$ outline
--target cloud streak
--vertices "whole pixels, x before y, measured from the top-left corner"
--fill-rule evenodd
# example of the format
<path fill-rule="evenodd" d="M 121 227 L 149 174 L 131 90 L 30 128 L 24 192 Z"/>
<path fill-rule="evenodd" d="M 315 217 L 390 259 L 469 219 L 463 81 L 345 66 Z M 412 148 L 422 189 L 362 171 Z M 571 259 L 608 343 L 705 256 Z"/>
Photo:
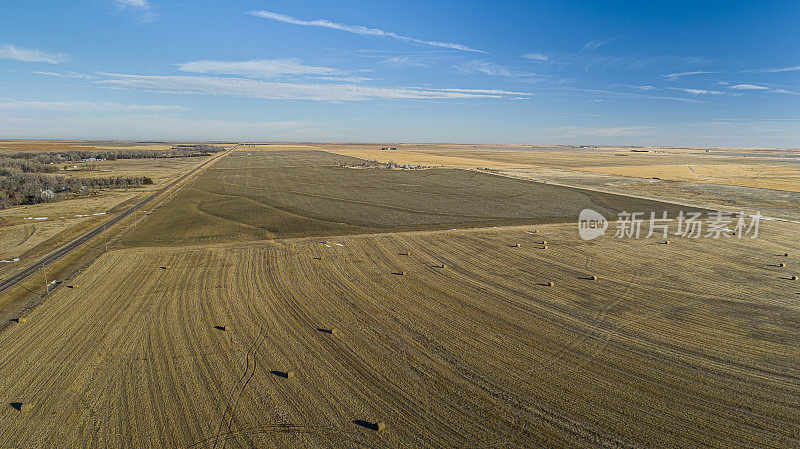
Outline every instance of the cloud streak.
<path fill-rule="evenodd" d="M 617 38 L 612 38 L 608 39 L 596 39 L 588 42 L 583 46 L 583 50 L 592 51 L 615 40 Z"/>
<path fill-rule="evenodd" d="M 522 55 L 521 58 L 540 62 L 546 62 L 550 59 L 547 56 L 540 53 L 528 53 Z"/>
<path fill-rule="evenodd" d="M 149 2 L 145 0 L 113 0 L 116 4 L 122 7 L 127 7 L 141 9 L 149 9 L 150 7 Z"/>
<path fill-rule="evenodd" d="M 453 66 L 459 71 L 466 74 L 479 73 L 492 76 L 509 77 L 534 77 L 535 73 L 525 72 L 516 72 L 506 67 L 486 61 L 476 60 Z"/>
<path fill-rule="evenodd" d="M 325 19 L 303 20 L 288 15 L 262 10 L 254 10 L 247 13 L 252 16 L 285 23 L 304 26 L 318 27 L 343 31 L 363 36 L 388 38 L 400 41 L 436 47 L 462 51 L 481 53 L 487 53 L 485 51 L 474 49 L 464 45 L 455 43 L 435 41 L 431 41 L 400 35 L 396 33 L 375 28 L 353 25 L 348 25 L 335 22 Z"/>
<path fill-rule="evenodd" d="M 660 75 L 662 77 L 668 79 L 672 81 L 678 81 L 681 77 L 697 75 L 710 74 L 716 74 L 721 72 L 712 71 L 696 70 L 698 71 L 693 71 Z"/>
<path fill-rule="evenodd" d="M 795 65 L 797 66 L 792 66 L 779 68 L 761 69 L 744 70 L 740 73 L 778 73 L 783 72 L 800 71 L 800 65 Z"/>
<path fill-rule="evenodd" d="M 687 88 L 668 88 L 670 89 L 684 92 L 689 93 L 695 95 L 722 95 L 725 93 L 721 91 L 703 89 Z"/>
<path fill-rule="evenodd" d="M 34 71 L 33 73 L 35 74 L 47 76 L 63 78 L 84 79 L 94 79 L 95 77 L 91 75 L 74 72 L 61 73 L 42 71 Z"/>
<path fill-rule="evenodd" d="M 769 87 L 759 85 L 744 83 L 742 84 L 737 84 L 729 87 L 732 89 L 743 90 L 769 90 Z"/>
<path fill-rule="evenodd" d="M 188 109 L 182 106 L 164 105 L 149 105 L 127 104 L 111 102 L 75 101 L 46 101 L 6 99 L 0 99 L 0 110 L 5 111 L 42 111 L 73 112 L 77 111 L 88 112 L 96 111 L 101 112 L 113 111 L 120 112 L 158 112 L 182 110 Z"/>
<path fill-rule="evenodd" d="M 101 86 L 118 89 L 163 93 L 224 96 L 278 100 L 297 100 L 342 102 L 376 100 L 441 100 L 464 99 L 502 99 L 530 94 L 489 89 L 439 89 L 412 87 L 399 88 L 373 87 L 355 84 L 284 82 L 267 81 L 243 78 L 191 76 L 160 76 L 102 73 L 107 78 L 96 82 Z"/>
<path fill-rule="evenodd" d="M 183 63 L 177 65 L 179 70 L 185 72 L 222 75 L 236 75 L 248 78 L 262 78 L 267 79 L 285 76 L 300 76 L 315 75 L 326 76 L 343 74 L 339 70 L 327 67 L 319 67 L 304 65 L 297 58 L 286 58 L 284 59 L 266 59 L 242 61 L 203 60 Z"/>
<path fill-rule="evenodd" d="M 151 5 L 148 0 L 110 0 L 122 10 L 128 10 L 137 11 L 143 14 L 141 20 L 144 22 L 151 22 L 155 17 L 154 13 L 152 11 Z"/>
<path fill-rule="evenodd" d="M 58 64 L 67 61 L 69 58 L 65 55 L 60 53 L 56 54 L 33 49 L 25 49 L 16 47 L 11 44 L 0 46 L 0 59 L 9 59 L 27 62 L 35 62 L 53 64 Z"/>

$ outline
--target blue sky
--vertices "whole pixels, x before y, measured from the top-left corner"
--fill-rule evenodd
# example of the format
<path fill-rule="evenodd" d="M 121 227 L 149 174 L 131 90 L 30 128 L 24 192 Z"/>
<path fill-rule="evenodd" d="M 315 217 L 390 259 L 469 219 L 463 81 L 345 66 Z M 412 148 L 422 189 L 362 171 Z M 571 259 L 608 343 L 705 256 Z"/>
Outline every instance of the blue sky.
<path fill-rule="evenodd" d="M 588 1 L 382 2 L 378 1 L 8 0 L 0 17 L 0 138 L 264 140 L 722 146 L 800 146 L 800 6 L 795 2 L 693 1 Z"/>

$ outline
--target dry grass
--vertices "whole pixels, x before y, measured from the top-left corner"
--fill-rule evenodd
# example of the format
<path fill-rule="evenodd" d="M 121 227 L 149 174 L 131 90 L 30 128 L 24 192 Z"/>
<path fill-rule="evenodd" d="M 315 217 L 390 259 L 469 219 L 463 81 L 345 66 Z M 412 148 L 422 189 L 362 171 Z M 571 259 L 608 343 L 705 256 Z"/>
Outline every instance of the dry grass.
<path fill-rule="evenodd" d="M 324 247 L 314 239 L 169 249 L 129 249 L 106 254 L 76 280 L 82 290 L 62 289 L 32 313 L 28 325 L 8 328 L 0 341 L 0 359 L 17 361 L 0 365 L 6 403 L 35 391 L 37 406 L 21 421 L 0 409 L 0 437 L 9 445 L 46 446 L 57 440 L 61 446 L 211 446 L 224 440 L 228 446 L 379 447 L 483 447 L 500 442 L 512 446 L 796 447 L 799 439 L 800 380 L 798 368 L 800 316 L 793 289 L 764 263 L 800 238 L 798 226 L 770 222 L 759 240 L 679 240 L 665 251 L 650 241 L 620 241 L 611 237 L 584 244 L 571 226 L 539 226 L 560 244 L 557 251 L 543 253 L 530 244 L 511 251 L 504 242 L 534 238 L 520 229 L 421 232 L 336 238 L 343 246 Z M 379 417 L 391 425 L 391 432 L 375 432 L 353 422 L 366 417 Z M 335 323 L 348 337 L 333 339 L 317 329 L 324 323 Z M 304 375 L 300 384 L 271 373 L 284 366 Z M 579 278 L 589 268 L 604 272 L 603 282 L 587 283 Z M 551 279 L 559 288 L 537 289 L 538 279 Z M 429 268 L 437 260 L 447 261 L 448 271 Z M 403 279 L 389 275 L 400 267 L 407 274 Z M 324 261 L 310 260 L 322 251 Z M 223 322 L 227 332 L 213 329 Z M 399 248 L 413 255 L 399 256 Z"/>

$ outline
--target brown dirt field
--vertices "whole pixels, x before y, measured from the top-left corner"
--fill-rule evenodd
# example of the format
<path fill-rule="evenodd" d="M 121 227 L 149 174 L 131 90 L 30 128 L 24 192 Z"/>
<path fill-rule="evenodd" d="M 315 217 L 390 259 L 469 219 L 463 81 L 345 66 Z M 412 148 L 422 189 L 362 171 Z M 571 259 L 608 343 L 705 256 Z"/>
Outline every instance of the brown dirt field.
<path fill-rule="evenodd" d="M 574 222 L 582 208 L 592 208 L 613 219 L 623 210 L 668 212 L 676 216 L 679 206 L 621 196 L 511 179 L 506 177 L 454 169 L 407 170 L 344 168 L 333 163 L 361 161 L 319 151 L 251 151 L 240 148 L 210 168 L 194 183 L 175 196 L 171 205 L 153 214 L 149 220 L 126 237 L 124 244 L 134 246 L 189 244 L 239 240 L 349 234 L 421 229 L 433 229 L 550 222 Z"/>
<path fill-rule="evenodd" d="M 548 241 L 548 250 L 541 250 L 529 227 L 337 237 L 322 244 L 315 238 L 205 247 L 130 249 L 107 253 L 65 288 L 0 335 L 0 377 L 4 404 L 33 402 L 29 412 L 0 407 L 0 437 L 8 446 L 117 447 L 592 447 L 796 447 L 800 443 L 799 284 L 784 278 L 800 269 L 792 256 L 783 270 L 772 266 L 787 248 L 796 248 L 800 226 L 770 221 L 756 240 L 675 239 L 669 247 L 654 241 L 604 238 L 588 243 L 578 239 L 573 225 L 536 226 Z M 387 422 L 386 431 L 378 433 L 358 423 Z M 336 336 L 318 330 L 337 327 Z M 278 376 L 291 370 L 295 379 Z"/>
<path fill-rule="evenodd" d="M 400 145 L 396 151 L 381 151 L 379 145 L 339 145 L 329 144 L 320 146 L 325 150 L 339 154 L 385 162 L 392 161 L 402 164 L 416 164 L 464 168 L 486 167 L 503 170 L 516 169 L 569 169 L 578 172 L 590 172 L 642 178 L 658 177 L 669 180 L 773 189 L 800 192 L 800 158 L 797 150 L 777 149 L 763 150 L 741 149 L 716 150 L 712 153 L 706 153 L 699 150 L 654 148 L 649 153 L 633 153 L 630 148 L 604 148 L 544 147 L 421 145 Z"/>

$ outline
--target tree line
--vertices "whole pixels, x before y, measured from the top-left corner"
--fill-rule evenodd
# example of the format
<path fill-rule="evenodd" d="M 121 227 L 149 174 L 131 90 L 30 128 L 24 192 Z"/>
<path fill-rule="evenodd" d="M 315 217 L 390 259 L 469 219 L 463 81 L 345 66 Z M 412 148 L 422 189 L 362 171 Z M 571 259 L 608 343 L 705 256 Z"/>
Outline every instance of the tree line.
<path fill-rule="evenodd" d="M 168 150 L 86 150 L 21 152 L 0 156 L 0 209 L 12 206 L 57 201 L 76 194 L 91 194 L 100 189 L 134 188 L 154 183 L 148 176 L 137 177 L 107 177 L 85 178 L 58 176 L 59 164 L 95 160 L 194 157 L 207 156 L 224 150 L 223 146 L 209 145 L 205 144 L 189 145 L 175 145 Z"/>
<path fill-rule="evenodd" d="M 195 157 L 208 156 L 224 150 L 223 146 L 200 144 L 196 145 L 177 145 L 168 150 L 80 150 L 58 151 L 36 151 L 20 152 L 2 156 L 2 160 L 14 160 L 19 161 L 20 167 L 24 164 L 54 164 L 83 161 L 93 159 L 102 160 L 160 158 Z M 45 170 L 37 172 L 48 172 Z"/>
<path fill-rule="evenodd" d="M 91 194 L 100 189 L 135 188 L 153 184 L 152 178 L 146 176 L 136 177 L 106 177 L 86 178 L 68 177 L 35 173 L 26 173 L 12 169 L 0 168 L 0 210 L 12 206 L 34 204 L 57 201 L 74 194 Z"/>

